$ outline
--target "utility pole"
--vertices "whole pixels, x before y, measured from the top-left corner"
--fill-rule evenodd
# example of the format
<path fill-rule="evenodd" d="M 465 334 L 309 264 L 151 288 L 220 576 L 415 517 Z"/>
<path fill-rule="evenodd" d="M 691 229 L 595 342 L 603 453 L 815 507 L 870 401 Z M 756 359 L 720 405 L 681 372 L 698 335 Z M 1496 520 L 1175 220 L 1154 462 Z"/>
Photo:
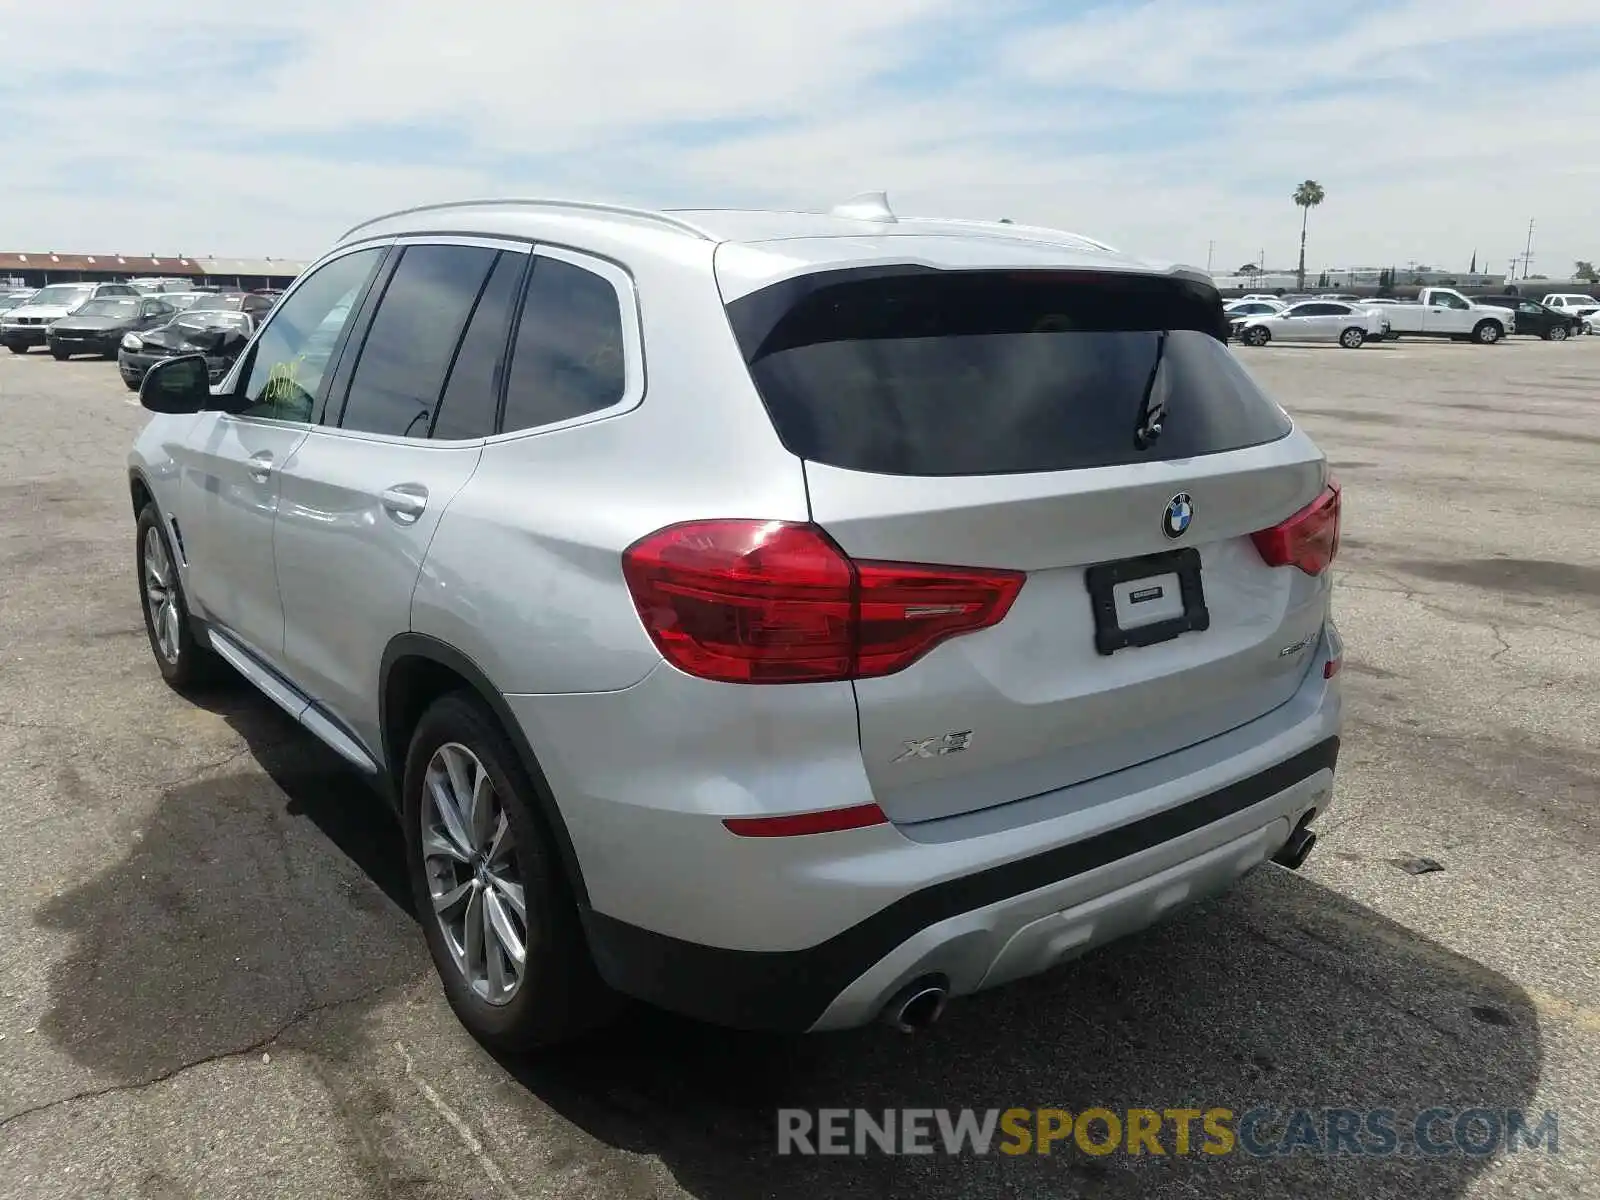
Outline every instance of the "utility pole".
<path fill-rule="evenodd" d="M 1208 241 L 1208 252 L 1206 269 L 1208 274 L 1211 274 L 1214 255 L 1215 245 L 1215 240 Z"/>
<path fill-rule="evenodd" d="M 1523 266 L 1522 278 L 1527 279 L 1531 270 L 1531 262 L 1533 257 L 1531 248 L 1533 240 L 1534 228 L 1534 220 L 1530 219 L 1524 253 L 1522 257 Z"/>

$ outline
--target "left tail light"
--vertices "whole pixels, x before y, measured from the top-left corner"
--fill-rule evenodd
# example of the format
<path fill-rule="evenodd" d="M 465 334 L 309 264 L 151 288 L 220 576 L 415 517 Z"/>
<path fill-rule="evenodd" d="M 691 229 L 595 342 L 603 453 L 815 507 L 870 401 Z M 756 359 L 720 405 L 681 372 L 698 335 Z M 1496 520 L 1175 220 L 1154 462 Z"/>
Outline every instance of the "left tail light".
<path fill-rule="evenodd" d="M 1341 512 L 1341 487 L 1331 477 L 1324 490 L 1316 500 L 1277 525 L 1252 534 L 1252 539 L 1263 560 L 1270 566 L 1293 566 L 1312 576 L 1320 575 L 1331 565 L 1339 549 Z"/>
<path fill-rule="evenodd" d="M 690 522 L 659 530 L 629 547 L 623 554 L 623 573 L 644 627 L 666 661 L 687 674 L 716 681 L 738 683 L 824 682 L 879 677 L 900 671 L 946 640 L 993 626 L 1005 617 L 1027 577 L 1019 571 L 853 560 L 819 527 L 802 523 L 729 519 Z"/>

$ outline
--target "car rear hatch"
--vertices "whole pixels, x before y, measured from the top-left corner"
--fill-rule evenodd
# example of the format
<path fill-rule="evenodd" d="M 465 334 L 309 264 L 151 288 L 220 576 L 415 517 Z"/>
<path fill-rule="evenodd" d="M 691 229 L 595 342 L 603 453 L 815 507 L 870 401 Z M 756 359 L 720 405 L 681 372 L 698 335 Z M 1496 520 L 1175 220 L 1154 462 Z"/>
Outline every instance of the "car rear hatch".
<path fill-rule="evenodd" d="M 1043 794 L 1189 746 L 1256 719 L 1291 699 L 1314 659 L 1326 608 L 1327 575 L 1268 563 L 1285 554 L 1264 532 L 1324 497 L 1325 459 L 1225 348 L 1226 324 L 1214 289 L 1175 275 L 1059 270 L 956 270 L 876 266 L 795 277 L 731 301 L 728 316 L 782 442 L 804 462 L 813 521 L 857 563 L 934 564 L 1026 574 L 1000 621 L 941 642 L 908 666 L 854 682 L 862 753 L 880 807 L 897 824 L 937 819 Z"/>

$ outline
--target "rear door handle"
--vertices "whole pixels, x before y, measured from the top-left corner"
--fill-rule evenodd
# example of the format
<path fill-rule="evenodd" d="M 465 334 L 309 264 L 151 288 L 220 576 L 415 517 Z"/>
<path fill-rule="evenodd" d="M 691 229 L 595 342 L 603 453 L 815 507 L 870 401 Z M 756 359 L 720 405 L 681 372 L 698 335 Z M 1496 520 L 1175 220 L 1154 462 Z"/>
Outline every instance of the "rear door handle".
<path fill-rule="evenodd" d="M 248 470 L 251 477 L 257 482 L 263 483 L 267 481 L 273 468 L 273 455 L 265 450 L 250 456 L 248 460 Z"/>
<path fill-rule="evenodd" d="M 402 484 L 388 488 L 382 493 L 381 500 L 384 508 L 399 522 L 406 524 L 415 522 L 425 511 L 427 502 L 427 490 L 419 484 Z"/>

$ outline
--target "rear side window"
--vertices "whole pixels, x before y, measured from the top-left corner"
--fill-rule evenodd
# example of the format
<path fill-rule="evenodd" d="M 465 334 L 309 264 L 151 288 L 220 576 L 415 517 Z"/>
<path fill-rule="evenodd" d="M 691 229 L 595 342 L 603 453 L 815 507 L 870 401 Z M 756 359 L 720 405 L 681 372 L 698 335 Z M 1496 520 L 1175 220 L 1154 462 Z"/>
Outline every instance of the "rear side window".
<path fill-rule="evenodd" d="M 533 428 L 575 418 L 608 408 L 622 400 L 626 389 L 625 338 L 618 294 L 611 282 L 596 273 L 556 258 L 541 256 L 536 259 L 516 334 L 505 403 L 503 432 Z"/>
<path fill-rule="evenodd" d="M 907 268 L 819 273 L 773 285 L 727 306 L 733 329 L 780 438 L 792 454 L 828 465 L 881 474 L 940 476 L 1042 472 L 1184 458 L 1233 450 L 1277 440 L 1290 432 L 1291 422 L 1242 369 L 1223 342 L 1228 324 L 1215 289 L 1172 278 L 1040 271 L 945 271 Z M 1164 411 L 1160 435 L 1140 450 L 1136 433 L 1156 405 Z"/>
<path fill-rule="evenodd" d="M 479 299 L 456 357 L 432 431 L 433 438 L 461 440 L 488 437 L 495 432 L 500 380 L 503 371 L 512 314 L 528 257 L 525 253 L 502 251 Z"/>
<path fill-rule="evenodd" d="M 340 423 L 344 429 L 401 436 L 427 437 L 459 341 L 498 252 L 490 248 L 447 245 L 414 245 L 406 248 L 381 300 L 363 344 Z"/>

